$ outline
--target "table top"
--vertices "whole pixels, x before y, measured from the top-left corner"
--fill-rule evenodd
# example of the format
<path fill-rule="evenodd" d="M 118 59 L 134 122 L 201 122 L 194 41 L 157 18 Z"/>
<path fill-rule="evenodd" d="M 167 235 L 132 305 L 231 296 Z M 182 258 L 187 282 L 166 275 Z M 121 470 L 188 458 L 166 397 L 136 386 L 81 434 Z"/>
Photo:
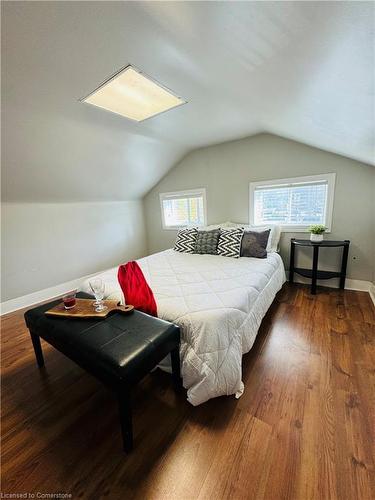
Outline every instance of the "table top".
<path fill-rule="evenodd" d="M 324 240 L 320 242 L 313 242 L 308 239 L 298 239 L 292 238 L 291 243 L 301 246 L 309 246 L 334 247 L 347 246 L 351 243 L 350 242 L 349 240 Z"/>
<path fill-rule="evenodd" d="M 24 315 L 28 327 L 34 327 L 37 331 L 34 333 L 38 333 L 38 329 L 50 329 L 53 333 L 57 330 L 69 330 L 74 335 L 94 326 L 109 324 L 121 329 L 132 330 L 138 330 L 140 321 L 144 329 L 157 332 L 166 330 L 171 326 L 176 326 L 171 323 L 156 317 L 151 316 L 135 309 L 130 315 L 125 315 L 120 312 L 116 312 L 111 316 L 107 317 L 91 317 L 83 318 L 71 316 L 50 316 L 45 313 L 62 302 L 61 298 L 49 302 L 35 307 L 31 307 Z M 77 299 L 94 299 L 93 296 L 84 292 L 77 292 Z"/>

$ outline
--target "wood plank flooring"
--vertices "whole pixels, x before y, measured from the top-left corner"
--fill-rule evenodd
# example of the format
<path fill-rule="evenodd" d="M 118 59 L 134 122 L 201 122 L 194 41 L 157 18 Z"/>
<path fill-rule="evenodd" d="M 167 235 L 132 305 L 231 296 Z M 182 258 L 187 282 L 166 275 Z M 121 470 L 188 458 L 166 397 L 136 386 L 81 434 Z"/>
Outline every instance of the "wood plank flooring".
<path fill-rule="evenodd" d="M 2 323 L 2 493 L 68 493 L 75 499 L 226 499 L 369 500 L 374 497 L 375 390 L 375 310 L 367 293 L 320 288 L 316 296 L 310 296 L 308 287 L 301 285 L 285 285 L 264 319 L 254 347 L 244 358 L 243 373 L 245 392 L 239 400 L 229 397 L 218 398 L 195 408 L 186 402 L 183 394 L 175 395 L 168 375 L 161 372 L 152 373 L 144 379 L 135 392 L 135 450 L 127 457 L 122 451 L 116 400 L 108 390 L 62 355 L 44 343 L 46 367 L 38 370 L 21 311 L 4 317 Z"/>

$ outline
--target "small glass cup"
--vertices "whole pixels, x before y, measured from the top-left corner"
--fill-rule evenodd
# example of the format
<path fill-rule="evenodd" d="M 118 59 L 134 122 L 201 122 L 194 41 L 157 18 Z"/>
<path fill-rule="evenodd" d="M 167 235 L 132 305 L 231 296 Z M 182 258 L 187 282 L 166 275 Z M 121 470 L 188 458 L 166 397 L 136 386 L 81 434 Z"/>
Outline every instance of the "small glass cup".
<path fill-rule="evenodd" d="M 67 310 L 69 310 L 76 306 L 76 291 L 71 291 L 64 295 L 62 299 L 64 304 L 64 308 Z"/>

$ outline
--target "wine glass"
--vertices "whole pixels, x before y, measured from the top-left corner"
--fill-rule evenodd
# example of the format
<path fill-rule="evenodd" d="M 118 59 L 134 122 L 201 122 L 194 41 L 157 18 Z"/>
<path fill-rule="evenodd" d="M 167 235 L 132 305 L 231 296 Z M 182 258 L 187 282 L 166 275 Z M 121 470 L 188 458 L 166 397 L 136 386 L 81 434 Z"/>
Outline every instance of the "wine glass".
<path fill-rule="evenodd" d="M 108 307 L 103 304 L 103 299 L 105 291 L 105 285 L 102 279 L 100 278 L 95 278 L 89 281 L 90 287 L 92 291 L 94 294 L 96 300 L 94 303 L 96 313 L 97 312 L 101 312 L 107 309 L 107 308 Z"/>

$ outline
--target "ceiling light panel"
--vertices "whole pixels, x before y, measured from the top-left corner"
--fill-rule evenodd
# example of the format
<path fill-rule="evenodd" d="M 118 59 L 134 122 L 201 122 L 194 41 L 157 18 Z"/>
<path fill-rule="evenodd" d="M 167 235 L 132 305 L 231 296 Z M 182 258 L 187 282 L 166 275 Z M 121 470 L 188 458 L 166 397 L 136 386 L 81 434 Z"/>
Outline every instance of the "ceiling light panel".
<path fill-rule="evenodd" d="M 82 99 L 83 102 L 91 104 L 121 115 L 125 117 L 139 122 L 186 103 L 187 102 L 175 95 L 169 90 L 154 81 L 135 68 L 129 65 L 105 82 L 94 91 L 86 97 Z"/>

